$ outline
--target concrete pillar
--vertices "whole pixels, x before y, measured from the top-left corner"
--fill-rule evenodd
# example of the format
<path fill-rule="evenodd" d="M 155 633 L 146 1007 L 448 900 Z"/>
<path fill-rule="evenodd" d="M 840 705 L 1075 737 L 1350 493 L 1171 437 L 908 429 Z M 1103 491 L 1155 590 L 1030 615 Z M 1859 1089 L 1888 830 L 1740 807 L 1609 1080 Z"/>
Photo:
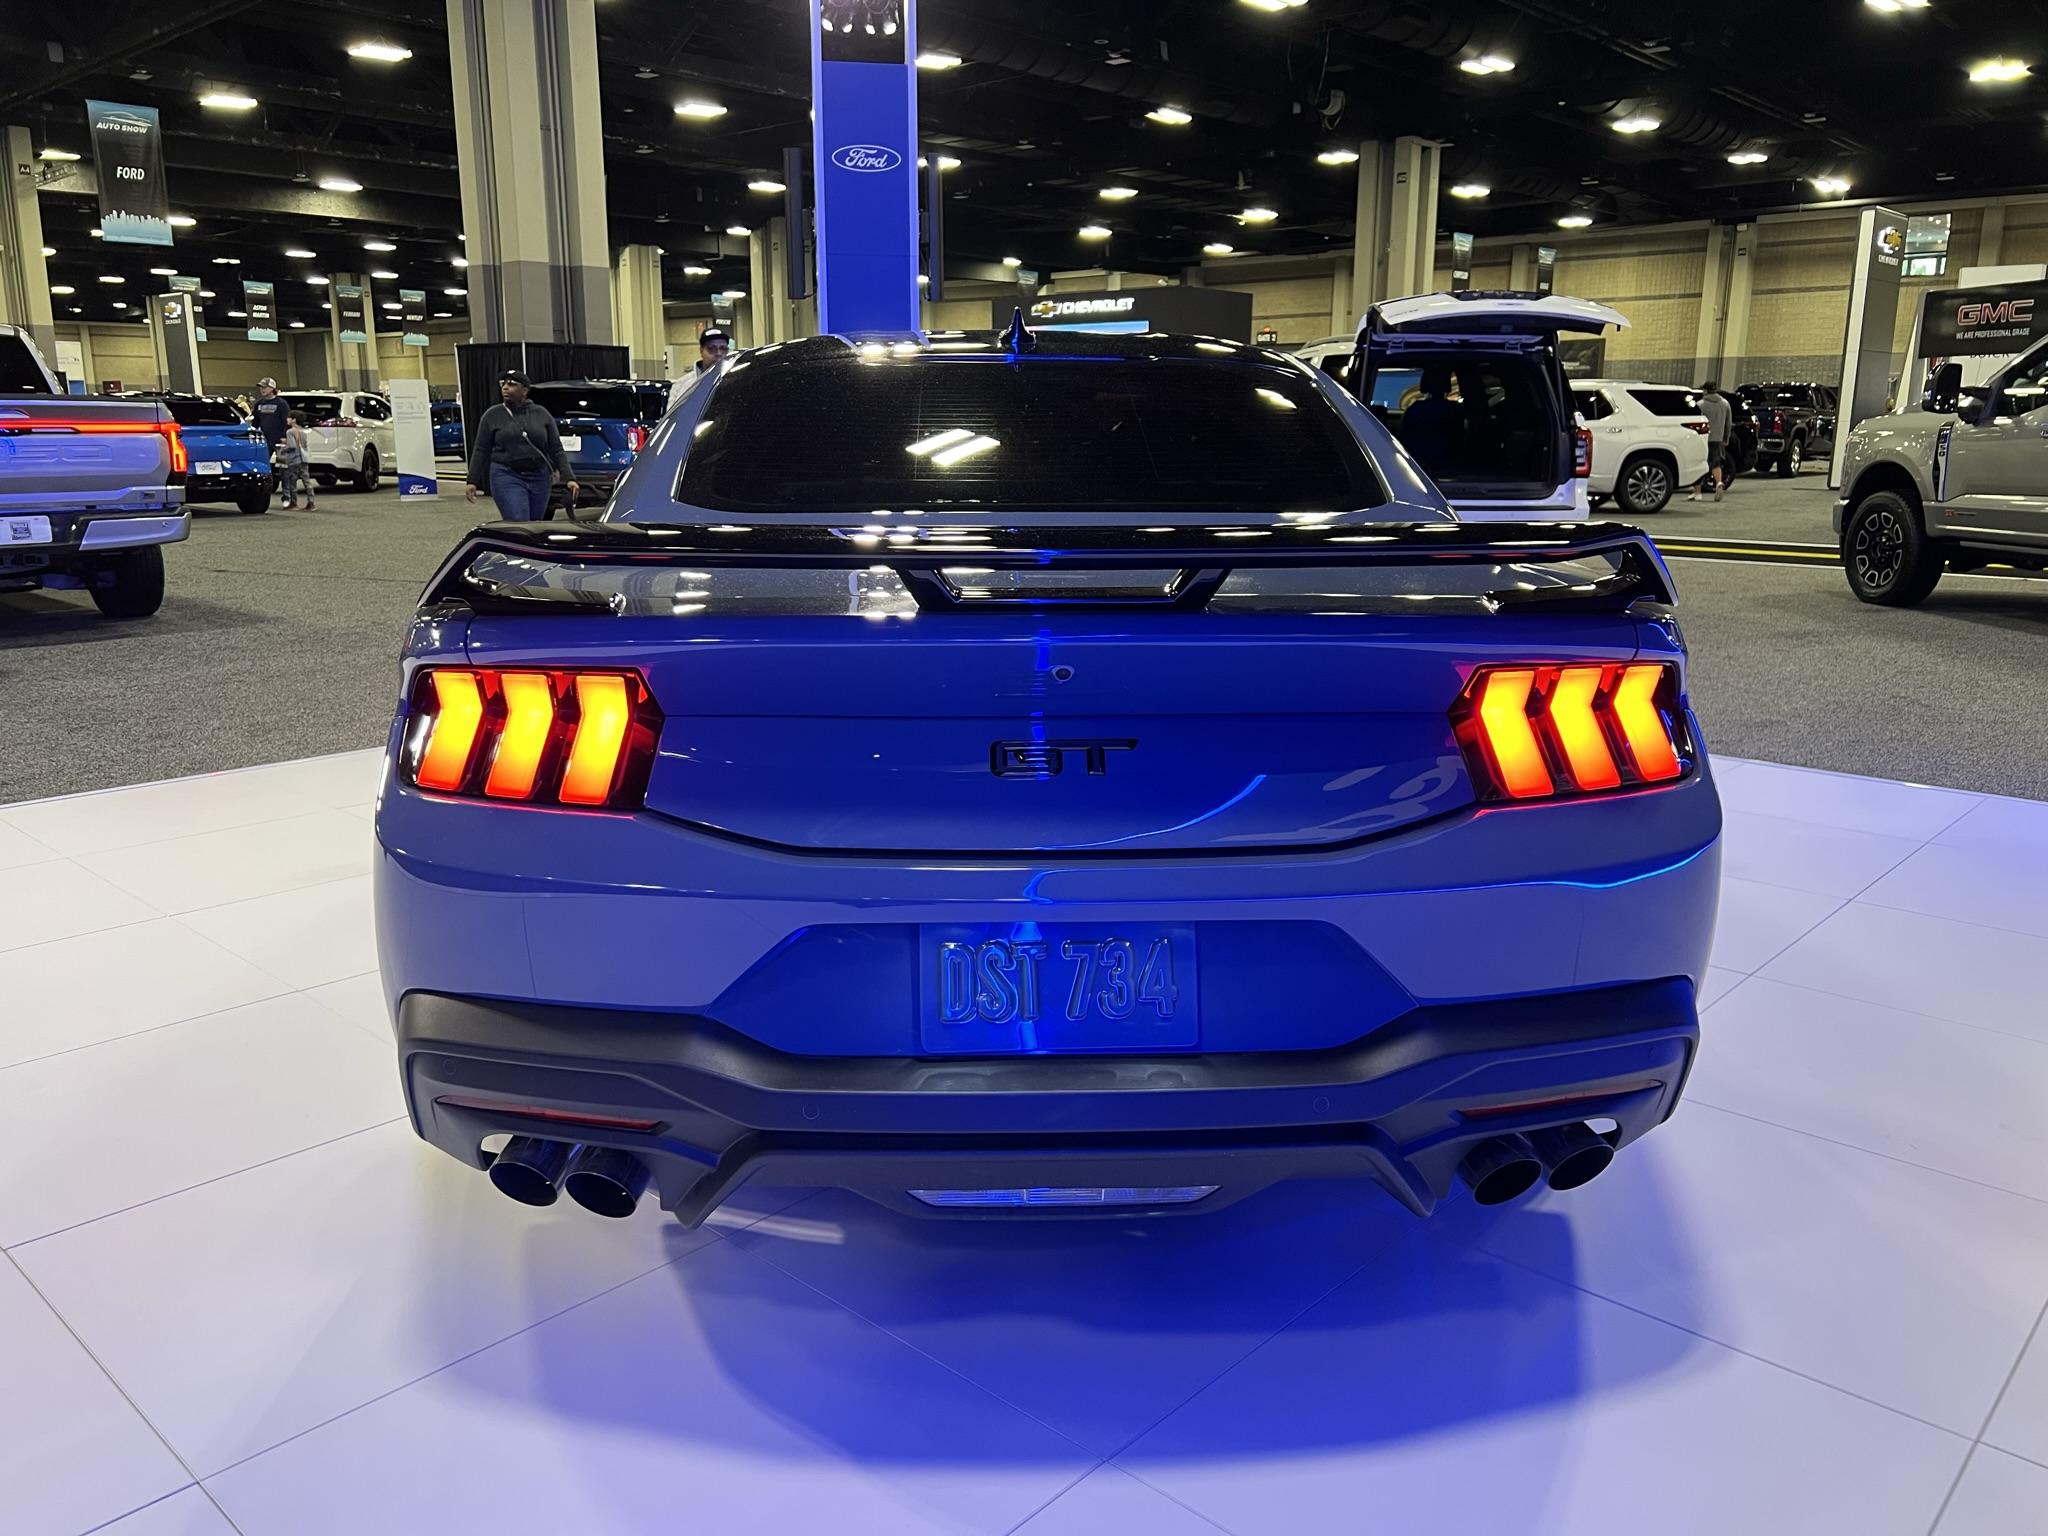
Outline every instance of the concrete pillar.
<path fill-rule="evenodd" d="M 1977 254 L 1971 265 L 1993 266 L 2002 264 L 2006 209 L 2004 203 L 1989 204 L 1981 209 Z"/>
<path fill-rule="evenodd" d="M 54 370 L 55 331 L 38 198 L 35 155 L 29 129 L 10 126 L 4 130 L 6 193 L 0 200 L 0 321 L 26 328 Z"/>
<path fill-rule="evenodd" d="M 777 217 L 768 221 L 762 234 L 763 280 L 757 284 L 757 305 L 772 305 L 772 312 L 764 308 L 771 341 L 786 341 L 798 336 L 793 304 L 788 295 L 788 250 L 790 235 L 787 217 Z"/>
<path fill-rule="evenodd" d="M 1511 250 L 1509 288 L 1517 292 L 1532 292 L 1536 290 L 1538 265 L 1537 246 L 1517 243 Z"/>
<path fill-rule="evenodd" d="M 335 369 L 334 387 L 340 390 L 375 391 L 379 386 L 376 301 L 368 278 L 360 274 L 333 273 L 330 288 L 330 333 L 334 346 Z M 359 285 L 364 289 L 362 327 L 367 339 L 361 343 L 341 341 L 341 303 L 336 295 L 343 285 Z"/>
<path fill-rule="evenodd" d="M 771 265 L 768 233 L 765 227 L 756 227 L 748 238 L 749 274 L 747 305 L 751 320 L 751 345 L 764 345 L 783 338 L 778 334 L 777 316 L 770 271 Z"/>
<path fill-rule="evenodd" d="M 1393 141 L 1363 141 L 1359 147 L 1351 300 L 1360 311 L 1381 300 L 1433 289 L 1440 150 L 1434 141 L 1406 136 Z"/>
<path fill-rule="evenodd" d="M 477 342 L 536 341 L 607 345 L 613 338 L 594 0 L 446 0 L 472 335 Z"/>
<path fill-rule="evenodd" d="M 1737 377 L 1748 354 L 1748 339 L 1753 293 L 1753 255 L 1757 237 L 1757 226 L 1752 223 L 1737 224 L 1733 229 L 1727 304 L 1717 372 L 1718 382 L 1730 387 L 1742 381 Z"/>
<path fill-rule="evenodd" d="M 1708 229 L 1694 355 L 1693 382 L 1701 382 L 1717 374 L 1726 330 L 1736 232 L 1730 226 L 1715 224 Z"/>
<path fill-rule="evenodd" d="M 615 340 L 629 349 L 631 371 L 634 377 L 657 378 L 663 376 L 665 335 L 660 248 L 649 245 L 631 245 L 621 248 L 613 274 L 612 299 Z"/>
<path fill-rule="evenodd" d="M 1361 318 L 1360 311 L 1353 303 L 1353 264 L 1340 260 L 1332 273 L 1331 312 L 1330 334 L 1334 336 L 1355 335 Z"/>

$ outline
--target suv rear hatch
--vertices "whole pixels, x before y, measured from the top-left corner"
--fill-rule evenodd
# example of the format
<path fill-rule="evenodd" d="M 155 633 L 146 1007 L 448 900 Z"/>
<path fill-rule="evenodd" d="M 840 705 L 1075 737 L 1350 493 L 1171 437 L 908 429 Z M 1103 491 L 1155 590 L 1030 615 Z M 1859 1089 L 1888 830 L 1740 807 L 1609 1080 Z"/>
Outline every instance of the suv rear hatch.
<path fill-rule="evenodd" d="M 1357 340 L 1365 361 L 1355 391 L 1416 457 L 1463 517 L 1566 517 L 1580 510 L 1576 482 L 1584 473 L 1579 432 L 1560 356 L 1559 333 L 1599 333 L 1607 327 L 1627 328 L 1627 318 L 1605 305 L 1556 295 L 1471 291 L 1388 300 L 1367 312 Z"/>
<path fill-rule="evenodd" d="M 1470 807 L 1475 797 L 1451 711 L 1477 664 L 1530 657 L 1617 667 L 1639 655 L 1632 603 L 1670 599 L 1662 569 L 1641 534 L 1600 525 L 1562 539 L 1556 530 L 1377 524 L 1259 531 L 1154 528 L 1010 530 L 891 544 L 857 529 L 500 528 L 480 531 L 444 570 L 425 600 L 468 607 L 467 661 L 484 669 L 631 669 L 643 679 L 662 718 L 644 793 L 647 809 L 713 833 L 796 851 L 986 856 L 1257 853 L 1342 846 Z"/>

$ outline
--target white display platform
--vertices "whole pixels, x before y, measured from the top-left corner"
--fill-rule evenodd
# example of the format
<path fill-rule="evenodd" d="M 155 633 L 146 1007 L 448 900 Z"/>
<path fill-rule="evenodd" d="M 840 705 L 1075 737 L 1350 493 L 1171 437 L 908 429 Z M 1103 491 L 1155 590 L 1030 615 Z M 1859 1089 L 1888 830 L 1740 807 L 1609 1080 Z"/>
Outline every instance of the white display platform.
<path fill-rule="evenodd" d="M 627 1222 L 517 1206 L 409 1132 L 375 979 L 366 866 L 374 755 L 360 753 L 0 809 L 0 1528 L 10 1536 L 337 1536 L 530 1532 L 1023 1532 L 1030 1536 L 1405 1532 L 1839 1532 L 1878 1536 L 2020 1536 L 2048 1509 L 2048 1008 L 2048 805 L 1724 761 L 1728 875 L 1700 1061 L 1681 1112 L 1587 1189 L 1488 1213 L 1461 1201 L 1423 1224 L 1365 1187 L 1293 1186 L 1199 1219 L 1018 1227 L 910 1221 L 834 1192 L 753 1203 L 689 1234 L 649 1205 Z"/>

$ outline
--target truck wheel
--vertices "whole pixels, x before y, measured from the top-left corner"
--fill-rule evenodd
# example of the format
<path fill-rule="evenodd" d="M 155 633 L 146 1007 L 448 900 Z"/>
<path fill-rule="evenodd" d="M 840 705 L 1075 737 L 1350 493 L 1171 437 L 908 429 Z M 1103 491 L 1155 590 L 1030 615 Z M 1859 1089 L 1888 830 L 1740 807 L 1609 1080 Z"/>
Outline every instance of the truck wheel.
<path fill-rule="evenodd" d="M 101 569 L 109 579 L 90 588 L 93 601 L 103 616 L 118 619 L 135 619 L 153 615 L 160 607 L 164 596 L 165 572 L 161 548 L 151 545 L 107 557 Z"/>
<path fill-rule="evenodd" d="M 1785 451 L 1777 460 L 1775 466 L 1777 474 L 1784 478 L 1799 474 L 1803 461 L 1804 446 L 1802 439 L 1794 438 Z"/>
<path fill-rule="evenodd" d="M 1669 502 L 1675 487 L 1674 474 L 1665 461 L 1650 455 L 1641 455 L 1625 460 L 1617 477 L 1616 496 L 1620 507 L 1631 515 L 1642 516 L 1660 513 Z"/>
<path fill-rule="evenodd" d="M 245 491 L 237 498 L 236 504 L 243 515 L 254 515 L 268 512 L 270 505 L 271 492 L 267 484 L 262 489 Z"/>
<path fill-rule="evenodd" d="M 1842 559 L 1851 591 L 1863 602 L 1886 606 L 1913 606 L 1924 600 L 1932 592 L 1945 568 L 1945 558 L 1937 542 L 1928 537 L 1919 508 L 1897 492 L 1883 491 L 1871 494 L 1856 505 L 1845 522 L 1842 538 Z"/>
<path fill-rule="evenodd" d="M 354 488 L 360 492 L 370 492 L 378 489 L 380 465 L 376 450 L 372 447 L 366 447 L 361 462 L 361 467 L 354 477 Z"/>

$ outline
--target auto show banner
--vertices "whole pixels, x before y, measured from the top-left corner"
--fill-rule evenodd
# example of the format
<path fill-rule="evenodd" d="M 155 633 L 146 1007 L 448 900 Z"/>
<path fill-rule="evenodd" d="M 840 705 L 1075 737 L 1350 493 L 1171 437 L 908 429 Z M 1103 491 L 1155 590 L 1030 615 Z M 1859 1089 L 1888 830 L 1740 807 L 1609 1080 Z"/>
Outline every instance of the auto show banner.
<path fill-rule="evenodd" d="M 1927 292 L 1923 297 L 1919 352 L 1926 358 L 2009 355 L 2023 352 L 2048 333 L 2048 283 L 2033 282 Z"/>
<path fill-rule="evenodd" d="M 366 293 L 363 285 L 338 283 L 331 286 L 340 343 L 366 344 L 368 340 L 366 325 Z"/>
<path fill-rule="evenodd" d="M 1841 373 L 1839 422 L 1830 463 L 1829 486 L 1838 488 L 1852 428 L 1886 410 L 1890 391 L 1890 372 L 1907 217 L 1887 208 L 1872 206 L 1861 210 Z"/>
<path fill-rule="evenodd" d="M 130 243 L 169 247 L 173 242 L 162 163 L 160 122 L 157 109 L 88 100 L 86 106 L 93 148 L 100 205 L 102 239 L 108 243 Z"/>
<path fill-rule="evenodd" d="M 1545 245 L 1538 247 L 1536 263 L 1536 291 L 1541 294 L 1551 294 L 1554 290 L 1556 258 L 1558 253 L 1555 247 Z"/>
<path fill-rule="evenodd" d="M 1470 233 L 1454 232 L 1451 236 L 1451 292 L 1469 291 L 1471 286 L 1474 238 Z"/>
<path fill-rule="evenodd" d="M 276 323 L 274 300 L 274 282 L 245 279 L 243 283 L 246 318 L 246 340 L 260 342 L 276 342 L 279 338 Z"/>
<path fill-rule="evenodd" d="M 811 0 L 811 22 L 819 324 L 822 333 L 909 332 L 920 326 L 918 276 L 920 203 L 916 162 L 917 74 L 914 64 L 915 7 L 886 0 Z"/>
<path fill-rule="evenodd" d="M 438 495 L 428 383 L 423 379 L 386 379 L 384 387 L 392 408 L 397 454 L 398 493 L 401 498 L 432 497 Z"/>
<path fill-rule="evenodd" d="M 403 345 L 423 348 L 429 345 L 429 338 L 423 329 L 425 310 L 426 294 L 424 290 L 400 289 L 399 294 L 404 330 L 402 338 Z"/>

